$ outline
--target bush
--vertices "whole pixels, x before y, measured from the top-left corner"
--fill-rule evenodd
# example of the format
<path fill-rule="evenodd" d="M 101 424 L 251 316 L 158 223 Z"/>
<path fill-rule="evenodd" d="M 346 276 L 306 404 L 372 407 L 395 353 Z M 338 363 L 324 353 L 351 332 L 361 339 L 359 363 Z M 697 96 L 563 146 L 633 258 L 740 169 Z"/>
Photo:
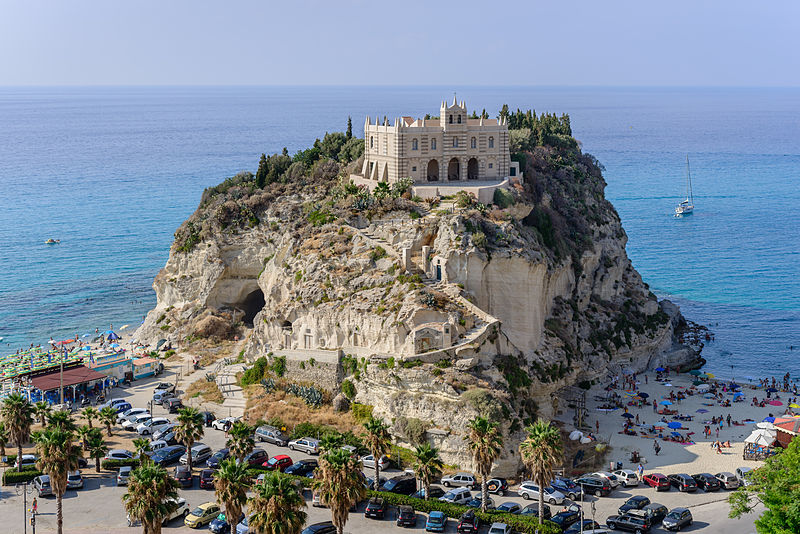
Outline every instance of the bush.
<path fill-rule="evenodd" d="M 8 470 L 3 473 L 2 482 L 3 485 L 11 485 L 22 482 L 28 482 L 32 480 L 36 477 L 42 475 L 42 471 L 34 469 L 32 470 L 28 469 L 18 473 L 16 470 Z"/>
<path fill-rule="evenodd" d="M 262 356 L 255 361 L 253 366 L 245 371 L 241 378 L 240 383 L 242 387 L 258 383 L 262 380 L 269 366 L 267 358 Z"/>
<path fill-rule="evenodd" d="M 139 465 L 139 460 L 135 458 L 120 460 L 115 459 L 105 460 L 101 461 L 101 468 L 105 470 L 115 470 L 121 467 L 126 466 L 130 466 L 135 467 Z"/>
<path fill-rule="evenodd" d="M 296 425 L 292 431 L 290 436 L 292 439 L 296 439 L 308 436 L 315 438 L 320 437 L 333 429 L 325 425 L 321 425 L 308 422 L 304 422 Z"/>
<path fill-rule="evenodd" d="M 270 367 L 273 372 L 280 378 L 283 377 L 286 371 L 286 356 L 276 356 L 274 360 Z"/>
<path fill-rule="evenodd" d="M 399 433 L 406 437 L 411 444 L 420 445 L 425 442 L 425 437 L 427 430 L 427 425 L 422 420 L 411 417 L 408 418 L 401 416 L 395 420 L 395 425 Z"/>
<path fill-rule="evenodd" d="M 504 209 L 510 206 L 514 205 L 515 201 L 513 194 L 509 191 L 503 188 L 499 188 L 494 191 L 493 201 L 499 208 Z"/>
<path fill-rule="evenodd" d="M 481 231 L 478 231 L 473 234 L 472 239 L 474 245 L 478 248 L 485 250 L 488 242 L 485 234 Z"/>
<path fill-rule="evenodd" d="M 380 246 L 376 246 L 370 254 L 370 261 L 375 262 L 385 257 L 386 257 L 387 253 L 385 249 Z"/>
<path fill-rule="evenodd" d="M 357 422 L 362 423 L 368 420 L 372 415 L 374 406 L 370 405 L 366 405 L 357 403 L 353 403 L 351 406 L 351 411 L 353 415 Z"/>
<path fill-rule="evenodd" d="M 351 400 L 355 397 L 357 392 L 355 387 L 349 379 L 345 379 L 341 385 L 341 391 L 347 398 Z"/>

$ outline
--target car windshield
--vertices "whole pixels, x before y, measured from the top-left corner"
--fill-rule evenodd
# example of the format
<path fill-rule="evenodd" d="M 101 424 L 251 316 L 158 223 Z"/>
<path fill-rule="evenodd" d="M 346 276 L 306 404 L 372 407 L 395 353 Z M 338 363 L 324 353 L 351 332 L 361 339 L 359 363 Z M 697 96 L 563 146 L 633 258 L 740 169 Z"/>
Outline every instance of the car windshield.
<path fill-rule="evenodd" d="M 679 519 L 681 516 L 680 512 L 678 512 L 672 511 L 666 515 L 666 518 L 673 519 Z"/>
<path fill-rule="evenodd" d="M 203 516 L 206 512 L 202 508 L 198 507 L 192 511 L 192 515 L 199 516 Z"/>

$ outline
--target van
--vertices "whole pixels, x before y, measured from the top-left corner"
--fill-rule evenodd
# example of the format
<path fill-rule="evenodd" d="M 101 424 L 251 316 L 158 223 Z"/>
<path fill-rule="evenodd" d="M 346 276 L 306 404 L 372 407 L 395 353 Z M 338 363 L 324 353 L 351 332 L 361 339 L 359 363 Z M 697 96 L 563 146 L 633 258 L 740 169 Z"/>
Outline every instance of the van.
<path fill-rule="evenodd" d="M 289 437 L 274 426 L 264 425 L 257 428 L 255 432 L 255 439 L 260 442 L 267 442 L 284 447 L 289 443 Z"/>
<path fill-rule="evenodd" d="M 472 499 L 472 495 L 469 489 L 465 487 L 460 487 L 447 491 L 443 496 L 439 498 L 440 501 L 445 502 L 456 504 L 465 504 Z"/>
<path fill-rule="evenodd" d="M 160 440 L 155 440 L 151 441 L 149 445 L 150 451 L 154 452 L 167 446 L 168 446 L 168 443 L 164 440 L 158 439 Z"/>
<path fill-rule="evenodd" d="M 212 456 L 212 449 L 207 445 L 200 443 L 192 445 L 191 451 L 192 461 L 193 465 L 198 465 Z M 180 464 L 185 466 L 188 462 L 188 455 L 184 454 L 180 459 Z"/>

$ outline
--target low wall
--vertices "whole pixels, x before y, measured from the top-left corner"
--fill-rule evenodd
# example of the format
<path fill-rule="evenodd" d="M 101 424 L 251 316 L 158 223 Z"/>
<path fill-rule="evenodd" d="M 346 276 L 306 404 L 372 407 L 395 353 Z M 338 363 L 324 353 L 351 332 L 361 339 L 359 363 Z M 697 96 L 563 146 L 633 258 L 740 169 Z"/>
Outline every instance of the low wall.
<path fill-rule="evenodd" d="M 343 376 L 343 372 L 340 364 L 342 355 L 341 350 L 292 349 L 294 350 L 281 350 L 275 351 L 274 356 L 286 356 L 286 376 L 292 380 L 299 382 L 309 382 L 334 393 L 338 391 Z"/>
<path fill-rule="evenodd" d="M 412 187 L 412 194 L 424 199 L 439 196 L 450 196 L 462 191 L 475 195 L 478 201 L 484 204 L 492 204 L 494 197 L 494 191 L 499 188 L 507 188 L 509 185 L 509 179 L 507 178 L 500 182 L 486 183 L 471 183 L 466 181 L 416 184 Z"/>

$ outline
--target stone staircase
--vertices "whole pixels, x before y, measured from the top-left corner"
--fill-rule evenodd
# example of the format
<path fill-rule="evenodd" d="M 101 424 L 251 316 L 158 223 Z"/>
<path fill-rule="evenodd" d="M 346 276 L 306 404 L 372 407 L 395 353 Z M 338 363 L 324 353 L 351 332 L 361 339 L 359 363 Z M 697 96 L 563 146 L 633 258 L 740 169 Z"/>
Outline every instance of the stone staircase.
<path fill-rule="evenodd" d="M 218 387 L 224 396 L 224 400 L 222 404 L 223 408 L 229 408 L 234 416 L 243 416 L 246 403 L 246 399 L 244 395 L 243 390 L 237 383 L 236 378 L 236 374 L 243 371 L 245 367 L 243 363 L 230 365 L 222 366 L 216 374 L 216 382 Z"/>

